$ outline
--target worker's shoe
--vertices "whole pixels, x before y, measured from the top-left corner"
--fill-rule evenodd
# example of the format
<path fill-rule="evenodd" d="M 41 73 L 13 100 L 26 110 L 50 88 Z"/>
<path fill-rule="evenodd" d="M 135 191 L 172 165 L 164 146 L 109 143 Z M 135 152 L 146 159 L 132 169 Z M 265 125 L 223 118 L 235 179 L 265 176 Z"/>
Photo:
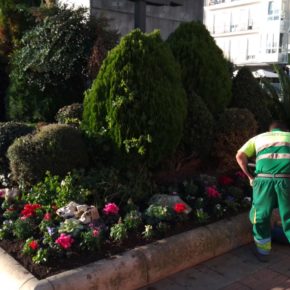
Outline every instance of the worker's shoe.
<path fill-rule="evenodd" d="M 257 247 L 253 248 L 253 252 L 256 257 L 260 262 L 265 263 L 269 262 L 269 256 L 271 255 L 267 254 L 262 254 L 259 252 L 258 251 L 256 248 Z"/>

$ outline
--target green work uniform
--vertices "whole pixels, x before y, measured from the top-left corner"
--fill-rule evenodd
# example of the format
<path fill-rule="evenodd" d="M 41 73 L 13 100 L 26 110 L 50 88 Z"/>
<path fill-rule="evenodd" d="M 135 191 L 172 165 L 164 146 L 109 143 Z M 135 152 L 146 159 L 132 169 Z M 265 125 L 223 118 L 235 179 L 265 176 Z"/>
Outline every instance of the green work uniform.
<path fill-rule="evenodd" d="M 252 138 L 238 150 L 244 153 L 250 158 L 256 156 L 256 174 L 269 174 L 273 177 L 255 177 L 253 184 L 253 198 L 252 207 L 250 211 L 250 219 L 253 225 L 253 231 L 254 239 L 256 243 L 258 251 L 262 254 L 269 254 L 271 247 L 271 229 L 270 222 L 273 208 L 279 207 L 283 228 L 286 236 L 290 242 L 290 178 L 277 178 L 274 174 L 285 174 L 290 175 L 290 133 L 282 131 L 278 129 L 275 129 L 270 132 L 264 133 L 256 136 Z"/>

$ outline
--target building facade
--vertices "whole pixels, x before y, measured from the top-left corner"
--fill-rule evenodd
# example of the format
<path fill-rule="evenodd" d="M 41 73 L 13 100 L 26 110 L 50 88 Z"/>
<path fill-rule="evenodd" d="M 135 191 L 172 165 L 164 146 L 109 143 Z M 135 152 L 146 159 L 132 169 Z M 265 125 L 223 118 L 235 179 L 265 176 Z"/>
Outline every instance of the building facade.
<path fill-rule="evenodd" d="M 170 6 L 162 6 L 146 5 L 146 31 L 150 32 L 156 29 L 160 29 L 163 38 L 167 38 L 168 35 L 175 30 L 180 23 L 195 20 L 203 21 L 203 0 L 179 0 L 177 1 L 183 5 L 174 7 Z M 134 23 L 135 4 L 133 1 L 125 0 L 60 0 L 60 2 L 74 5 L 87 7 L 91 13 L 97 16 L 104 16 L 110 19 L 110 25 L 121 33 L 122 36 L 134 29 Z"/>
<path fill-rule="evenodd" d="M 267 65 L 275 63 L 288 64 L 288 48 L 290 0 L 205 0 L 204 7 L 204 23 L 214 38 L 217 44 L 223 51 L 225 56 L 235 64 L 239 66 L 248 65 L 252 65 L 256 66 L 263 65 Z"/>

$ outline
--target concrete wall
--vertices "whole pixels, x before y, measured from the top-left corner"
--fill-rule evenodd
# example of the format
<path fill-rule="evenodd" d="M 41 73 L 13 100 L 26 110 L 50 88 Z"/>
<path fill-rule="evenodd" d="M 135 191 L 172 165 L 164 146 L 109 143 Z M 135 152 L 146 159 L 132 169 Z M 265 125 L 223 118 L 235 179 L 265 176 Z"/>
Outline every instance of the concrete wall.
<path fill-rule="evenodd" d="M 183 0 L 184 6 L 172 7 L 166 6 L 160 7 L 147 5 L 146 18 L 146 31 L 150 32 L 155 29 L 160 29 L 163 38 L 167 38 L 168 35 L 175 30 L 180 23 L 195 20 L 203 21 L 203 0 Z M 111 19 L 111 26 L 119 31 L 123 35 L 134 29 L 134 3 L 127 0 L 91 0 L 91 12 L 98 16 L 104 16 Z"/>

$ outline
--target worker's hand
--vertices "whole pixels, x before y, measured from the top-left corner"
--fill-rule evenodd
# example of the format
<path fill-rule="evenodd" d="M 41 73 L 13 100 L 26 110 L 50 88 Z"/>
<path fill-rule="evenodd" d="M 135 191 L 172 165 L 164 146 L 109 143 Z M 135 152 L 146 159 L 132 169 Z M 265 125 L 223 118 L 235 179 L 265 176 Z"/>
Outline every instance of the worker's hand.
<path fill-rule="evenodd" d="M 250 187 L 251 186 L 253 186 L 254 178 L 249 178 Z"/>

